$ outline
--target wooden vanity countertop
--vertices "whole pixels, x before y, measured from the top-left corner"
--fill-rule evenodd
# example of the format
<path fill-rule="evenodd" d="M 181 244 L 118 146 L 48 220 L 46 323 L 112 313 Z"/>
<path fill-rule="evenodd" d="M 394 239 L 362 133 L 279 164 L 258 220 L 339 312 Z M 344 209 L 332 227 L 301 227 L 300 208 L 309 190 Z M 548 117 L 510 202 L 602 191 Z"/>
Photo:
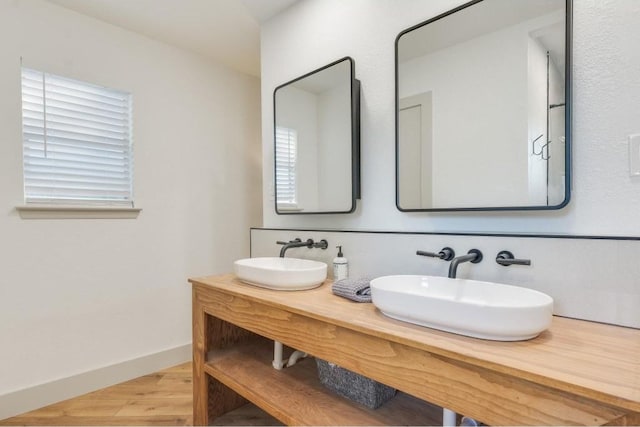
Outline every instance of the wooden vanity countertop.
<path fill-rule="evenodd" d="M 515 342 L 502 342 L 477 339 L 431 329 L 395 320 L 382 315 L 373 304 L 356 303 L 332 294 L 330 281 L 315 289 L 295 292 L 275 291 L 244 284 L 231 274 L 189 279 L 195 288 L 215 290 L 231 296 L 248 299 L 356 331 L 501 373 L 527 380 L 535 383 L 634 411 L 640 413 L 640 330 L 554 316 L 551 327 L 532 340 Z"/>

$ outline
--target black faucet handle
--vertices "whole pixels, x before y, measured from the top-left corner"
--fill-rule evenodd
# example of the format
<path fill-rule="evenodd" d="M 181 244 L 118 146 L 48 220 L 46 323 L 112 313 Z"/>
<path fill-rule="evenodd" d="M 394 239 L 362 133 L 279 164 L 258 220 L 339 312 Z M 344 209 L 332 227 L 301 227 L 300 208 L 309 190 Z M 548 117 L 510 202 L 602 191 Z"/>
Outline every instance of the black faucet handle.
<path fill-rule="evenodd" d="M 416 255 L 437 258 L 441 259 L 445 261 L 450 261 L 455 257 L 455 253 L 453 249 L 449 247 L 444 247 L 441 251 L 437 253 L 424 251 L 419 251 L 421 250 L 416 251 Z"/>
<path fill-rule="evenodd" d="M 297 242 L 301 242 L 301 239 L 297 238 L 293 240 L 286 242 L 288 241 L 277 241 L 275 242 L 279 245 L 285 245 L 291 243 Z"/>
<path fill-rule="evenodd" d="M 511 251 L 503 250 L 497 254 L 496 258 L 496 262 L 501 265 L 506 267 L 512 265 L 531 265 L 531 259 L 516 259 Z"/>
<path fill-rule="evenodd" d="M 313 247 L 323 249 L 323 250 L 328 248 L 328 244 L 327 240 L 323 239 L 318 242 L 314 243 L 313 242 Z"/>

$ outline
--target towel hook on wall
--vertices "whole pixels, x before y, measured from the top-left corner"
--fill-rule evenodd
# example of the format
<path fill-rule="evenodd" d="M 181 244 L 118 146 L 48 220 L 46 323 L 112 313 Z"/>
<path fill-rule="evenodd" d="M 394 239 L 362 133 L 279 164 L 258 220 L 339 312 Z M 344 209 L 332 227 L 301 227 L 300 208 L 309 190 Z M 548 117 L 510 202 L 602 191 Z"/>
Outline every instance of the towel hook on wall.
<path fill-rule="evenodd" d="M 541 156 L 539 157 L 543 160 L 548 160 L 550 157 L 549 152 L 549 148 L 548 148 L 551 142 L 552 141 L 547 141 L 547 143 L 541 146 L 540 147 L 538 153 L 536 150 L 536 142 L 541 139 L 544 135 L 545 134 L 540 134 L 539 136 L 535 138 L 532 142 L 532 154 L 536 156 Z"/>

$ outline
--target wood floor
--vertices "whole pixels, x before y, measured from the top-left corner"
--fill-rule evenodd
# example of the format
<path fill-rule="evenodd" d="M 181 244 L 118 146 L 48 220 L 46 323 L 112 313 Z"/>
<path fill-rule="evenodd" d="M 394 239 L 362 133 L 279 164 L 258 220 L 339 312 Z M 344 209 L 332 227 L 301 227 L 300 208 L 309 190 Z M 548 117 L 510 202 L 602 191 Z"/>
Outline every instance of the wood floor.
<path fill-rule="evenodd" d="M 67 425 L 71 426 L 86 425 L 100 426 L 109 425 L 159 425 L 170 425 L 175 426 L 192 425 L 192 379 L 191 362 L 181 365 L 65 401 L 14 417 L 0 421 L 0 425 Z"/>
<path fill-rule="evenodd" d="M 0 421 L 0 426 L 121 426 L 125 425 L 142 426 L 188 426 L 193 424 L 192 409 L 192 363 L 180 365 L 71 399 Z M 213 420 L 213 425 L 222 426 L 282 426 L 280 422 L 254 405 L 248 404 Z"/>

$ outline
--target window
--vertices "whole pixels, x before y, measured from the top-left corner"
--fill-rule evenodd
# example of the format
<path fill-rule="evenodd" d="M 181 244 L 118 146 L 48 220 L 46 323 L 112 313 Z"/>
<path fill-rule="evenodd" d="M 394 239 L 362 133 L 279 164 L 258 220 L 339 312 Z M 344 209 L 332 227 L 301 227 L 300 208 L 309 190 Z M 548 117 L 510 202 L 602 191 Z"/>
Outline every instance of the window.
<path fill-rule="evenodd" d="M 37 71 L 22 68 L 23 157 L 25 203 L 91 205 L 133 205 L 132 184 L 131 94 Z"/>
<path fill-rule="evenodd" d="M 297 207 L 296 172 L 297 132 L 293 129 L 277 126 L 276 130 L 275 147 L 277 204 L 284 208 L 289 207 L 293 208 Z"/>

